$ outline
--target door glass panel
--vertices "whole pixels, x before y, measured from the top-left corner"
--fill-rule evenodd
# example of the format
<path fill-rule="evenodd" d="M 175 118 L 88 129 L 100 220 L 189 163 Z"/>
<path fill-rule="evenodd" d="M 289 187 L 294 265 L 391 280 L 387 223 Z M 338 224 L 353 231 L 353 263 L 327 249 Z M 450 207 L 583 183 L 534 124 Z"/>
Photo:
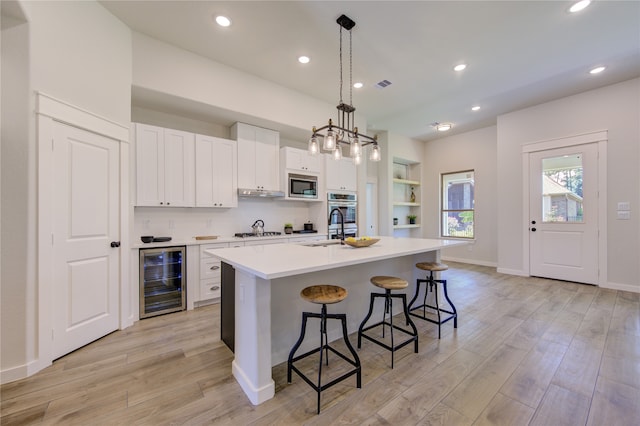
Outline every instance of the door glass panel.
<path fill-rule="evenodd" d="M 583 207 L 583 166 L 581 153 L 542 159 L 542 216 L 544 222 L 565 222 L 582 223 L 584 214 Z"/>

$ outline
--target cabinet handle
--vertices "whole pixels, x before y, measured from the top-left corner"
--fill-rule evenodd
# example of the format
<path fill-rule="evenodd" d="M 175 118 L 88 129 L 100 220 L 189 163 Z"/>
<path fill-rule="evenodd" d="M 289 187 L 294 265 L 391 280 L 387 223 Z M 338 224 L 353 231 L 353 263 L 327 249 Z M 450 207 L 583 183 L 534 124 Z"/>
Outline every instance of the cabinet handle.
<path fill-rule="evenodd" d="M 163 205 L 163 202 L 160 202 L 160 205 Z"/>
<path fill-rule="evenodd" d="M 210 268 L 212 270 L 216 270 L 220 268 L 219 266 L 215 265 Z"/>
<path fill-rule="evenodd" d="M 218 286 L 214 286 L 209 290 L 214 291 L 215 291 L 219 289 L 221 288 Z"/>

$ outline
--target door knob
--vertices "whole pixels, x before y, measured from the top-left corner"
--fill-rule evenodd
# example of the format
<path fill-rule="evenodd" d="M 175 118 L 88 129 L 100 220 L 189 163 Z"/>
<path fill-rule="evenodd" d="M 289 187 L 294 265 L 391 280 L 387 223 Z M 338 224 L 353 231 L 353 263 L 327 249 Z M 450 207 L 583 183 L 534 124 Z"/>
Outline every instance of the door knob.
<path fill-rule="evenodd" d="M 536 228 L 534 227 L 530 229 L 532 230 L 530 231 L 535 232 L 536 230 Z"/>
<path fill-rule="evenodd" d="M 110 244 L 111 247 L 113 248 L 120 247 L 120 241 L 112 241 Z"/>

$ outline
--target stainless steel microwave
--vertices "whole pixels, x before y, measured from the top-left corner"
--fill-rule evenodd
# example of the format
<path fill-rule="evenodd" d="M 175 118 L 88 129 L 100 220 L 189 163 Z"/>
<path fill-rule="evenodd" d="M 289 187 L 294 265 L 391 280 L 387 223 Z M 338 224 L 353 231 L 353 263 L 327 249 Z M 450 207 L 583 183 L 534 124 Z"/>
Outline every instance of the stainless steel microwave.
<path fill-rule="evenodd" d="M 289 173 L 288 176 L 288 198 L 317 199 L 318 197 L 318 177 L 313 175 L 304 175 Z"/>

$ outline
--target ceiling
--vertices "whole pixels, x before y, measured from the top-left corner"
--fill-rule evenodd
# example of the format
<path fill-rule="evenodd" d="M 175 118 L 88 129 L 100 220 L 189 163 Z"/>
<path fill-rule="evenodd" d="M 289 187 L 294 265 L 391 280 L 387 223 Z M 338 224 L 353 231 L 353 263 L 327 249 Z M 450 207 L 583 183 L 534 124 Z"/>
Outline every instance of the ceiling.
<path fill-rule="evenodd" d="M 339 100 L 339 27 L 336 18 L 344 13 L 357 23 L 353 30 L 353 81 L 362 81 L 366 86 L 353 91 L 353 106 L 368 119 L 369 131 L 384 130 L 422 140 L 463 132 L 495 124 L 497 115 L 640 76 L 640 1 L 595 1 L 583 11 L 571 14 L 567 10 L 573 2 L 561 1 L 105 1 L 101 4 L 134 30 L 243 71 L 336 105 Z M 217 27 L 213 18 L 220 13 L 233 20 L 229 28 Z M 437 132 L 432 125 L 436 122 L 452 122 L 454 127 L 447 133 Z M 345 67 L 343 98 L 349 100 L 349 72 Z M 607 69 L 597 76 L 587 72 L 600 64 Z M 312 61 L 304 66 L 296 60 L 299 55 L 308 55 Z M 383 89 L 373 86 L 384 78 L 393 84 Z M 453 66 L 466 62 L 467 68 L 461 72 L 453 71 Z M 319 121 L 309 125 L 322 125 L 327 118 L 319 117 Z M 471 111 L 472 105 L 479 105 L 481 110 Z"/>

